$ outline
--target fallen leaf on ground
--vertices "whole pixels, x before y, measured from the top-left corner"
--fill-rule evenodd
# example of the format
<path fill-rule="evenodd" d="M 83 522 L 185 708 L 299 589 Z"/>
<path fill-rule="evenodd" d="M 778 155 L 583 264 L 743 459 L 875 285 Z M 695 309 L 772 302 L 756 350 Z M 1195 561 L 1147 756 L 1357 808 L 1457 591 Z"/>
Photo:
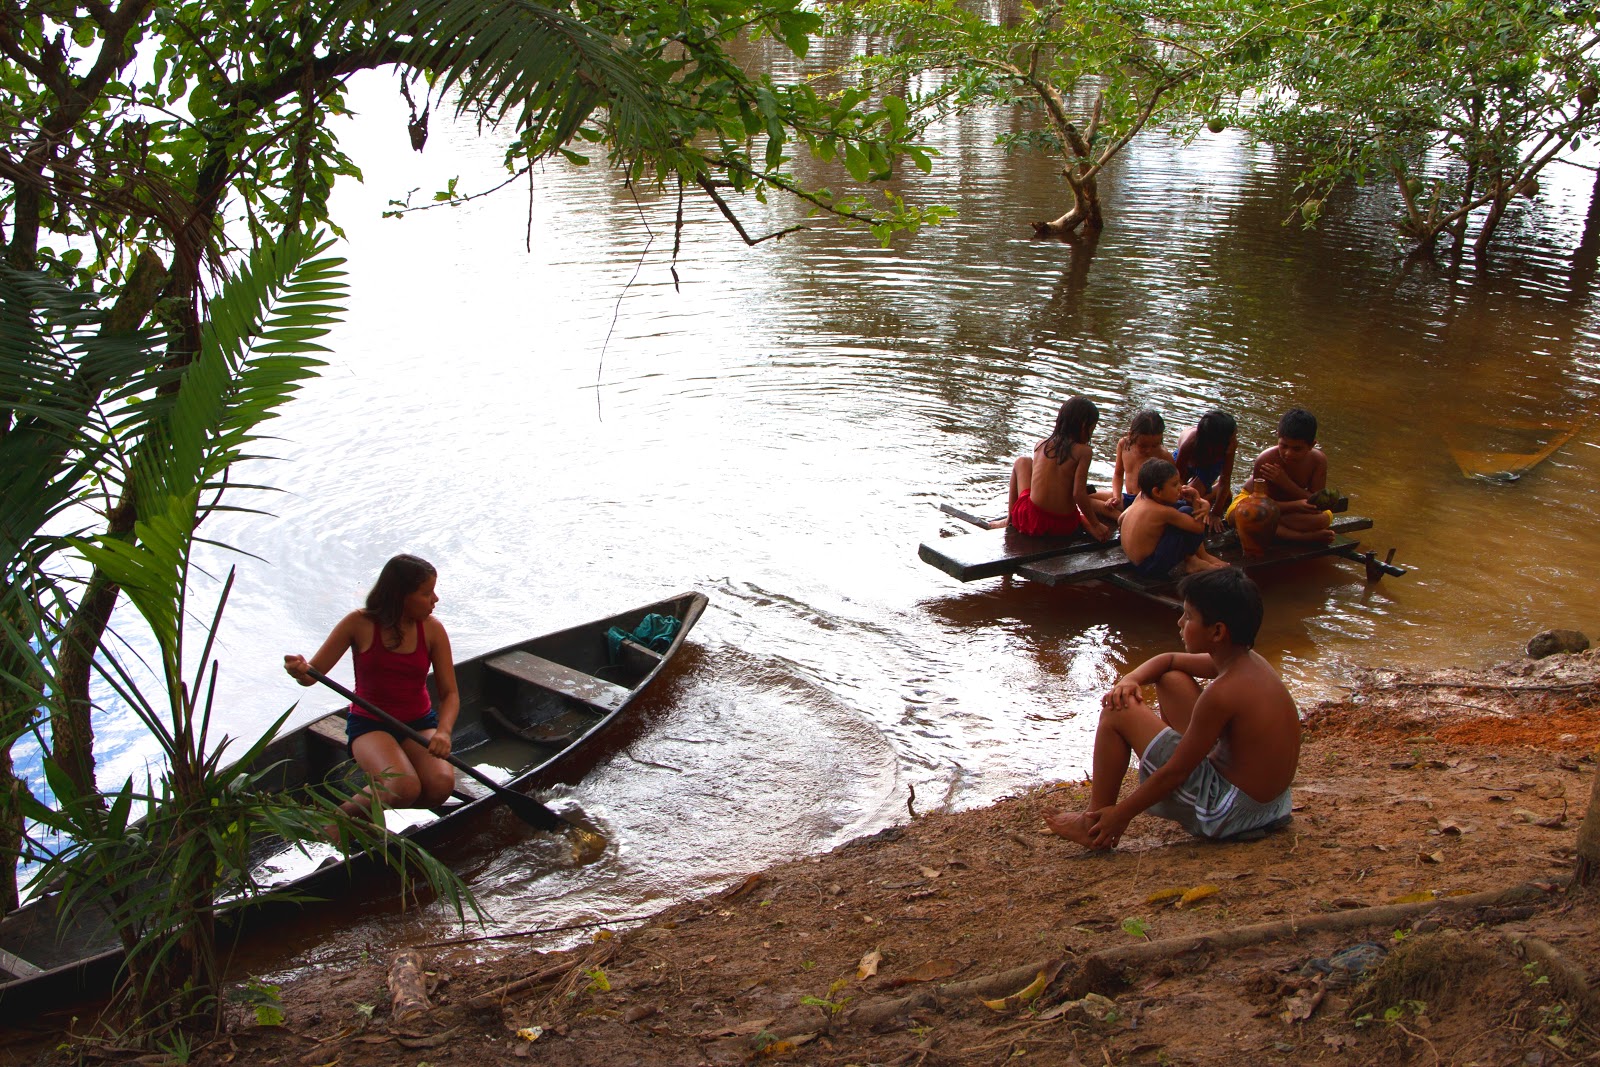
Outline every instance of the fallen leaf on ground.
<path fill-rule="evenodd" d="M 780 1039 L 769 1043 L 759 1050 L 759 1055 L 764 1058 L 776 1058 L 791 1054 L 802 1046 L 812 1041 L 818 1036 L 814 1033 L 807 1033 Z"/>
<path fill-rule="evenodd" d="M 883 958 L 880 950 L 875 948 L 863 956 L 859 962 L 856 976 L 857 980 L 864 980 L 877 975 L 878 967 Z"/>
<path fill-rule="evenodd" d="M 1285 1002 L 1285 1009 L 1279 1016 L 1287 1024 L 1293 1024 L 1309 1020 L 1325 997 L 1325 990 L 1318 988 L 1301 990 Z"/>
<path fill-rule="evenodd" d="M 1054 968 L 1040 971 L 1031 983 L 1017 992 L 1006 997 L 983 1001 L 986 1007 L 996 1011 L 1007 1011 L 1015 1009 L 1038 998 L 1045 990 L 1056 973 L 1062 968 L 1058 963 Z"/>
<path fill-rule="evenodd" d="M 921 963 L 908 974 L 896 977 L 888 983 L 891 988 L 904 985 L 938 980 L 954 976 L 961 968 L 960 964 L 952 959 L 941 958 Z"/>
<path fill-rule="evenodd" d="M 1477 828 L 1475 824 L 1464 822 L 1453 817 L 1445 817 L 1438 820 L 1438 826 L 1440 833 L 1458 835 L 1475 831 Z"/>
<path fill-rule="evenodd" d="M 933 868 L 925 866 L 920 866 L 919 871 L 924 878 L 931 879 L 935 879 L 939 877 L 941 872 Z"/>
<path fill-rule="evenodd" d="M 728 890 L 722 894 L 722 899 L 728 901 L 736 900 L 749 894 L 765 880 L 761 874 L 757 873 L 749 876 L 736 886 Z"/>

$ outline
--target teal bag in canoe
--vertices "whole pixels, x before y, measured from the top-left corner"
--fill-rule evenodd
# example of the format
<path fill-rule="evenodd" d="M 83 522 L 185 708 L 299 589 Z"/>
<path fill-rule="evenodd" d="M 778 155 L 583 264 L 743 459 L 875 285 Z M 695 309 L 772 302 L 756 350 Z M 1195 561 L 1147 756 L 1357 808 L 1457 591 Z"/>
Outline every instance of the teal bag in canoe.
<path fill-rule="evenodd" d="M 629 640 L 658 652 L 665 652 L 671 645 L 681 626 L 679 618 L 653 613 L 645 615 L 640 623 L 631 633 L 614 626 L 608 629 L 607 636 L 610 658 L 613 663 L 619 658 L 621 645 L 624 640 Z"/>

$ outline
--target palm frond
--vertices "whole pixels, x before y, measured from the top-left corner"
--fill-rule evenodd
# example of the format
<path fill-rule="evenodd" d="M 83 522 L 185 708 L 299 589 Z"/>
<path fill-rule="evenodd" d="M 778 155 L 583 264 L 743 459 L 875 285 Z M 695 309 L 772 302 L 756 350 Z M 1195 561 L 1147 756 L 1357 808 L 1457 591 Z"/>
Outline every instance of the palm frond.
<path fill-rule="evenodd" d="M 456 91 L 458 111 L 474 110 L 495 123 L 511 117 L 536 154 L 563 146 L 598 107 L 608 109 L 610 123 L 620 132 L 616 142 L 643 153 L 671 151 L 674 141 L 660 85 L 620 40 L 600 32 L 561 10 L 527 0 L 505 0 L 491 5 L 464 0 L 425 0 L 387 7 L 375 20 L 378 35 L 407 41 L 401 52 L 405 63 L 436 75 L 439 92 Z"/>

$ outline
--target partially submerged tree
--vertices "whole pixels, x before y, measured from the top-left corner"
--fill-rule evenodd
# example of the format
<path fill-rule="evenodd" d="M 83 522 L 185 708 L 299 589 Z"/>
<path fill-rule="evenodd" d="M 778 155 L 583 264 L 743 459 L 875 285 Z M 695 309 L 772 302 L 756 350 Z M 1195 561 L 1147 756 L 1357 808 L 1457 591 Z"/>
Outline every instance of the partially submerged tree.
<path fill-rule="evenodd" d="M 1101 229 L 1105 221 L 1098 178 L 1139 133 L 1155 123 L 1166 123 L 1177 133 L 1191 133 L 1205 120 L 1219 133 L 1233 98 L 1251 86 L 1260 75 L 1279 29 L 1250 4 L 1224 0 L 1169 0 L 1153 4 L 1128 4 L 1110 0 L 1057 0 L 1003 5 L 999 10 L 954 0 L 856 0 L 842 8 L 841 27 L 882 34 L 886 46 L 860 61 L 866 69 L 888 76 L 937 75 L 937 85 L 912 103 L 925 115 L 1007 104 L 1025 104 L 1039 117 L 1036 127 L 1002 138 L 1007 145 L 1061 154 L 1071 206 L 1064 213 L 1033 225 L 1041 235 Z"/>
<path fill-rule="evenodd" d="M 1476 250 L 1487 250 L 1516 196 L 1536 196 L 1540 171 L 1563 153 L 1578 148 L 1600 123 L 1599 13 L 1587 5 L 1560 5 L 1531 0 L 1337 0 L 1293 10 L 1297 25 L 1274 56 L 1273 90 L 1245 120 L 1253 134 L 1309 159 L 1303 171 L 1299 214 L 1308 224 L 1316 221 L 1327 193 L 1343 183 L 1393 183 L 1402 204 L 1397 226 L 1417 250 L 1430 250 L 1445 236 L 1460 251 L 1474 226 Z"/>

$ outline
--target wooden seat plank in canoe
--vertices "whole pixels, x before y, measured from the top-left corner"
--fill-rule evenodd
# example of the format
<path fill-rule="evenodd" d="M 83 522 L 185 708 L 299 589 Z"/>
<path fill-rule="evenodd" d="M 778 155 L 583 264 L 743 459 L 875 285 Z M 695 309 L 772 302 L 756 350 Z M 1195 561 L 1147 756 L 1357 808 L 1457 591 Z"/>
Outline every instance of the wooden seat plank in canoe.
<path fill-rule="evenodd" d="M 567 696 L 600 709 L 611 711 L 623 707 L 631 693 L 629 689 L 524 651 L 514 651 L 495 657 L 486 663 L 490 669 L 528 684 Z"/>
<path fill-rule="evenodd" d="M 1064 556 L 1031 563 L 1017 570 L 1023 577 L 1052 586 L 1104 580 L 1130 591 L 1144 593 L 1169 588 L 1173 583 L 1168 579 L 1145 579 L 1133 573 L 1120 547 L 1107 547 L 1098 552 Z M 1355 516 L 1337 516 L 1331 526 L 1338 535 L 1332 543 L 1326 545 L 1302 542 L 1274 542 L 1261 557 L 1246 557 L 1236 538 L 1229 534 L 1207 540 L 1208 550 L 1222 559 L 1248 570 L 1263 566 L 1336 554 L 1343 555 L 1354 549 L 1358 542 L 1344 535 L 1372 528 L 1372 519 Z"/>
<path fill-rule="evenodd" d="M 347 748 L 348 740 L 345 720 L 341 714 L 325 715 L 310 723 L 307 728 L 310 733 L 327 741 L 342 750 Z"/>

